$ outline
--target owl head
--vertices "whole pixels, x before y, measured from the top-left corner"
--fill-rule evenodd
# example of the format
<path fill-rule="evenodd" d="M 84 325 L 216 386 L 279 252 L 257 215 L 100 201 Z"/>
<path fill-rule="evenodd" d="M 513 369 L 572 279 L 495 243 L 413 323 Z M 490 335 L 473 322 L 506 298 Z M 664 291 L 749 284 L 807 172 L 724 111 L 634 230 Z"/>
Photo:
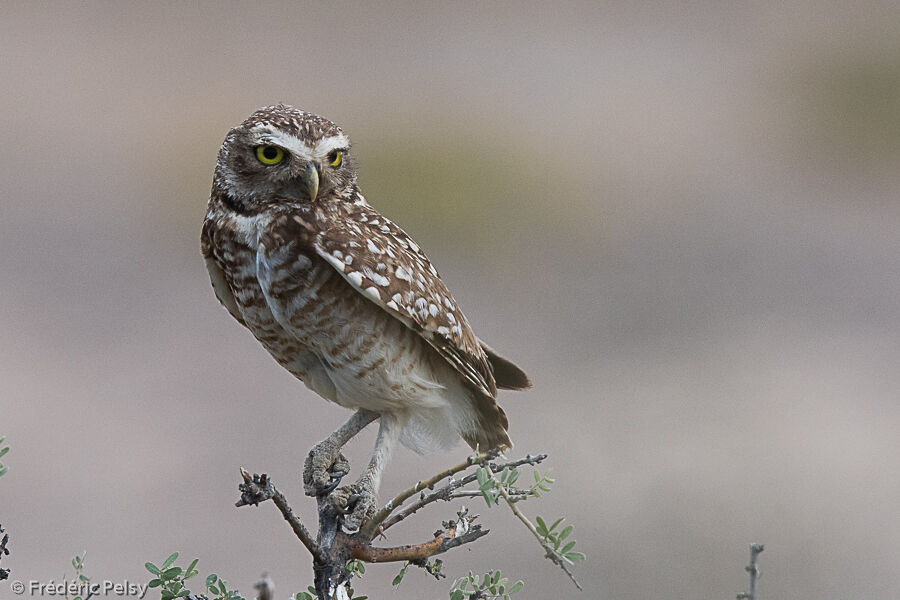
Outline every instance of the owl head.
<path fill-rule="evenodd" d="M 328 119 L 282 104 L 259 109 L 240 125 L 229 131 L 219 153 L 213 181 L 213 191 L 222 195 L 223 200 L 241 210 L 249 211 L 260 210 L 273 203 L 308 203 L 347 196 L 356 183 L 356 169 L 350 153 L 350 141 L 340 128 Z"/>

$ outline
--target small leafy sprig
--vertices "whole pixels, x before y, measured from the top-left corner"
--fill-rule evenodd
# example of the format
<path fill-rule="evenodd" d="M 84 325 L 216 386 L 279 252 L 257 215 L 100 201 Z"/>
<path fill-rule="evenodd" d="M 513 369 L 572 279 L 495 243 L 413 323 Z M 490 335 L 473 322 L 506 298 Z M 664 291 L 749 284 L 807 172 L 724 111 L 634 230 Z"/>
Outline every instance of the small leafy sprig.
<path fill-rule="evenodd" d="M 205 583 L 208 591 L 214 598 L 214 600 L 245 600 L 236 590 L 228 590 L 227 582 L 221 579 L 215 574 L 211 574 L 206 578 Z"/>
<path fill-rule="evenodd" d="M 185 581 L 199 574 L 196 568 L 199 559 L 194 559 L 186 569 L 174 564 L 180 553 L 174 552 L 158 566 L 150 562 L 145 563 L 145 568 L 155 576 L 148 584 L 150 588 L 161 588 L 161 600 L 174 600 L 188 596 L 191 592 L 185 585 Z M 244 600 L 237 590 L 228 589 L 227 582 L 221 579 L 215 574 L 210 574 L 205 581 L 205 587 L 214 600 Z"/>
<path fill-rule="evenodd" d="M 502 576 L 500 570 L 487 572 L 483 576 L 475 575 L 471 570 L 467 575 L 456 580 L 452 585 L 449 596 L 450 600 L 465 600 L 471 598 L 477 598 L 485 600 L 510 600 L 510 596 L 521 590 L 524 586 L 524 582 L 519 580 L 508 588 L 508 578 Z"/>
<path fill-rule="evenodd" d="M 196 565 L 199 559 L 195 559 L 186 569 L 174 565 L 175 560 L 179 557 L 179 552 L 173 552 L 159 567 L 151 562 L 145 563 L 145 568 L 156 577 L 149 581 L 149 588 L 161 587 L 161 600 L 171 600 L 189 595 L 191 591 L 183 585 L 186 580 L 197 575 Z"/>
<path fill-rule="evenodd" d="M 533 470 L 534 484 L 528 489 L 528 495 L 532 496 L 539 499 L 541 496 L 540 492 L 550 492 L 551 488 L 550 486 L 555 482 L 555 479 L 551 478 L 549 468 L 543 475 L 536 469 Z"/>
<path fill-rule="evenodd" d="M 77 554 L 71 561 L 75 574 L 75 578 L 79 583 L 84 584 L 90 589 L 90 578 L 84 574 L 84 560 L 86 556 L 86 551 L 79 556 Z M 89 599 L 94 595 L 94 591 L 89 591 L 85 597 L 85 600 Z M 74 600 L 83 600 L 80 595 L 72 599 Z"/>
<path fill-rule="evenodd" d="M 545 522 L 540 516 L 536 516 L 536 530 L 547 548 L 552 547 L 554 553 L 561 559 L 571 564 L 584 561 L 586 557 L 584 553 L 573 551 L 576 541 L 571 541 L 561 547 L 562 544 L 573 531 L 573 525 L 568 525 L 558 532 L 557 528 L 565 520 L 564 517 L 560 517 L 548 528 Z"/>
<path fill-rule="evenodd" d="M 0 436 L 0 459 L 10 450 L 9 446 L 4 445 L 5 436 Z M 0 476 L 3 476 L 8 471 L 8 467 L 0 463 Z"/>
<path fill-rule="evenodd" d="M 580 589 L 580 587 L 567 566 L 586 560 L 585 554 L 573 550 L 576 541 L 570 541 L 562 545 L 574 530 L 571 524 L 557 530 L 564 520 L 561 516 L 549 528 L 541 517 L 536 517 L 536 524 L 532 523 L 518 507 L 517 502 L 532 497 L 540 497 L 541 492 L 549 492 L 555 480 L 549 476 L 549 471 L 541 475 L 536 468 L 533 474 L 534 483 L 526 490 L 513 488 L 519 477 L 518 467 L 505 467 L 498 475 L 485 466 L 479 466 L 476 472 L 479 490 L 488 507 L 499 504 L 499 499 L 503 499 L 517 518 L 532 532 L 546 552 L 546 557 L 559 566 Z"/>

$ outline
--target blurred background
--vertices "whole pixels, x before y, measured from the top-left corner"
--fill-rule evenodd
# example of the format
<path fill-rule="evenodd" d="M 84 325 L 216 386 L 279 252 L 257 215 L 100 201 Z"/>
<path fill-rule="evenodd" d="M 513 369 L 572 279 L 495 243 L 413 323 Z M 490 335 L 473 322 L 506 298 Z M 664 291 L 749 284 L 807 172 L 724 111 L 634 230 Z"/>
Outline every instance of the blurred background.
<path fill-rule="evenodd" d="M 177 550 L 252 597 L 252 584 L 268 570 L 282 599 L 312 583 L 310 559 L 272 505 L 236 510 L 238 466 L 270 473 L 308 524 L 315 508 L 302 494 L 300 472 L 305 452 L 349 415 L 315 396 L 276 364 L 215 300 L 199 250 L 199 234 L 218 148 L 226 132 L 258 107 L 282 101 L 335 119 L 352 137 L 366 197 L 425 246 L 481 337 L 526 368 L 536 385 L 528 394 L 502 393 L 517 453 L 547 451 L 558 484 L 546 499 L 525 506 L 530 515 L 567 516 L 589 561 L 574 568 L 589 598 L 730 598 L 746 588 L 749 543 L 763 541 L 761 598 L 895 598 L 900 584 L 900 464 L 900 10 L 894 2 L 619 3 L 464 4 L 4 2 L 0 19 L 0 390 L 0 430 L 11 447 L 0 487 L 0 521 L 10 534 L 12 579 L 60 580 L 75 554 L 87 551 L 86 572 L 95 579 L 147 581 L 143 565 Z M 574 590 L 510 513 L 471 502 L 492 534 L 477 544 L 444 556 L 449 580 L 439 583 L 415 569 L 394 594 L 395 566 L 371 567 L 359 588 L 373 597 L 446 598 L 449 582 L 470 569 L 498 568 L 527 584 L 521 598 L 559 597 Z M 382 484 L 383 497 L 466 456 L 463 445 L 452 453 L 422 458 L 400 448 Z M 423 540 L 458 508 L 444 503 L 393 533 L 390 544 Z M 348 450 L 357 468 L 370 452 L 374 431 L 366 431 Z"/>

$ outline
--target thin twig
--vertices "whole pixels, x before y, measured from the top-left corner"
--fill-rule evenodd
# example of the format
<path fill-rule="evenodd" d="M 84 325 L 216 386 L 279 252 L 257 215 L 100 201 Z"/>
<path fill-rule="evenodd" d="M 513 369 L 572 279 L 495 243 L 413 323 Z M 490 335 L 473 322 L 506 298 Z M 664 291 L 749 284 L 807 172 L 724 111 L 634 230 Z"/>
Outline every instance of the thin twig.
<path fill-rule="evenodd" d="M 749 592 L 744 592 L 737 594 L 737 600 L 757 600 L 756 589 L 758 579 L 761 575 L 761 571 L 758 566 L 758 556 L 764 549 L 764 545 L 760 544 L 751 544 L 750 549 L 750 564 L 744 568 L 750 575 L 750 585 Z"/>
<path fill-rule="evenodd" d="M 367 544 L 351 543 L 351 556 L 366 562 L 375 563 L 405 561 L 420 562 L 458 546 L 472 542 L 488 534 L 489 530 L 482 529 L 478 526 L 473 526 L 468 532 L 457 534 L 457 526 L 453 525 L 446 531 L 440 531 L 431 541 L 419 544 L 407 545 L 385 548 L 371 546 Z"/>
<path fill-rule="evenodd" d="M 2 525 L 0 525 L 0 534 L 3 534 L 2 538 L 0 538 L 0 558 L 6 555 L 9 555 L 9 551 L 6 546 L 7 546 L 9 539 L 8 533 L 4 532 Z M 8 569 L 0 569 L 0 580 L 4 580 L 8 578 L 10 570 Z"/>
<path fill-rule="evenodd" d="M 413 514 L 425 506 L 437 500 L 452 500 L 454 491 L 476 480 L 478 475 L 473 473 L 457 480 L 452 480 L 439 489 L 430 494 L 423 493 L 418 501 L 411 504 L 385 521 L 379 531 L 382 532 Z M 547 454 L 529 455 L 523 458 L 499 464 L 490 462 L 487 467 L 494 473 L 502 472 L 506 468 L 512 468 L 526 464 L 535 465 L 540 463 L 547 458 Z M 474 495 L 480 495 L 479 491 Z M 474 462 L 471 464 L 479 464 Z"/>
<path fill-rule="evenodd" d="M 256 505 L 270 498 L 275 504 L 296 535 L 312 555 L 317 559 L 324 560 L 323 556 L 309 532 L 299 519 L 294 515 L 284 496 L 274 485 L 265 473 L 261 475 L 251 475 L 241 466 L 240 471 L 243 481 L 239 488 L 242 493 L 241 498 L 235 505 L 239 507 L 246 505 Z"/>
<path fill-rule="evenodd" d="M 561 568 L 569 577 L 579 590 L 583 591 L 580 585 L 565 563 L 563 559 L 559 557 L 551 546 L 540 536 L 535 527 L 531 522 L 518 508 L 515 501 L 509 495 L 502 486 L 499 490 L 502 497 L 503 497 L 510 509 L 516 516 L 531 532 L 545 550 L 547 558 Z"/>
<path fill-rule="evenodd" d="M 533 496 L 529 490 L 514 488 L 508 489 L 512 502 L 517 502 Z M 484 494 L 479 490 L 460 490 L 462 491 L 457 491 L 450 494 L 450 499 L 464 498 L 469 497 L 480 497 Z"/>
<path fill-rule="evenodd" d="M 465 461 L 442 471 L 426 480 L 418 482 L 413 486 L 403 491 L 391 500 L 368 521 L 364 524 L 360 531 L 363 537 L 369 539 L 373 538 L 382 522 L 390 516 L 393 511 L 409 498 L 418 492 L 425 489 L 432 489 L 436 483 L 476 464 L 482 464 L 499 456 L 499 450 L 492 450 L 487 452 L 472 455 Z"/>

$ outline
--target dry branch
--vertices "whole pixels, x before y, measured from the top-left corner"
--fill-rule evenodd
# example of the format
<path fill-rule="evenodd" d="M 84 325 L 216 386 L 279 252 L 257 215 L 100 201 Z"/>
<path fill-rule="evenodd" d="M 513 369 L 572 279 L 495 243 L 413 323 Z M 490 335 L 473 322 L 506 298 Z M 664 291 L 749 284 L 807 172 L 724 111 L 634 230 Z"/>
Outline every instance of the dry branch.
<path fill-rule="evenodd" d="M 317 497 L 319 529 L 315 539 L 295 515 L 284 496 L 266 474 L 251 474 L 241 468 L 240 499 L 236 506 L 257 505 L 271 499 L 298 538 L 312 555 L 316 591 L 320 600 L 334 598 L 339 588 L 348 584 L 351 574 L 346 569 L 347 561 L 354 559 L 371 563 L 406 561 L 427 569 L 430 565 L 428 559 L 459 546 L 473 542 L 490 533 L 474 522 L 477 516 L 469 516 L 465 507 L 457 513 L 457 519 L 445 522 L 430 540 L 417 544 L 388 547 L 372 546 L 374 537 L 435 501 L 470 496 L 481 493 L 459 489 L 477 480 L 476 472 L 457 479 L 452 477 L 476 465 L 497 474 L 525 464 L 536 465 L 546 459 L 546 454 L 532 455 L 516 460 L 497 463 L 493 461 L 500 455 L 497 450 L 473 454 L 464 461 L 415 484 L 394 497 L 355 533 L 345 533 L 341 527 L 343 516 L 326 495 Z M 546 550 L 546 542 L 541 539 L 528 519 L 516 508 L 515 503 L 529 495 L 528 490 L 501 489 L 501 495 L 517 517 L 535 534 Z M 547 555 L 575 581 L 566 566 L 548 549 Z M 403 505 L 417 493 L 421 494 L 416 501 Z M 450 479 L 436 490 L 435 486 L 446 479 Z"/>

